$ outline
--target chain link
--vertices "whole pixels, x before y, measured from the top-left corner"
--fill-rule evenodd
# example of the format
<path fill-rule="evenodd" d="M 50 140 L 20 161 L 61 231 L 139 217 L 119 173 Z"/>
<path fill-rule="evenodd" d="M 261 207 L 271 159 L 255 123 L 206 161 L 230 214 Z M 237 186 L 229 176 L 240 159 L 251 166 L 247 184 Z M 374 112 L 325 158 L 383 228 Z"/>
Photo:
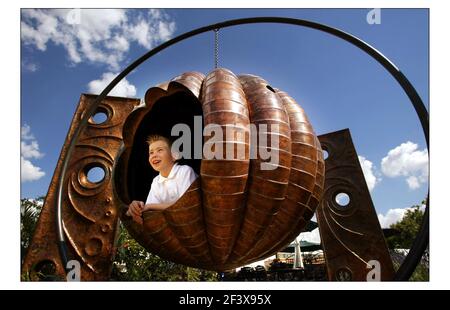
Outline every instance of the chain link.
<path fill-rule="evenodd" d="M 215 69 L 219 68 L 218 67 L 219 57 L 219 36 L 218 38 L 219 33 L 219 29 L 214 29 L 215 39 L 215 53 L 214 57 L 215 63 Z"/>

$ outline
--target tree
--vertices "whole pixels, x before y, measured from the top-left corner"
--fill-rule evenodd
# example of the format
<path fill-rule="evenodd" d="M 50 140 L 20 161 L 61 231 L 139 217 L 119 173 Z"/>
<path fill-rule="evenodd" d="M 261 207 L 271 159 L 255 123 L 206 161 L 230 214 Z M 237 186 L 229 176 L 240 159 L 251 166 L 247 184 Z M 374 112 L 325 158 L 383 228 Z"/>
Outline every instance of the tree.
<path fill-rule="evenodd" d="M 129 235 L 126 229 L 121 224 L 117 246 L 117 252 L 114 260 L 111 280 L 116 281 L 217 281 L 217 273 L 212 271 L 203 270 L 189 267 L 164 260 L 153 254 L 149 253 Z"/>
<path fill-rule="evenodd" d="M 414 240 L 418 233 L 422 223 L 424 212 L 420 209 L 421 205 L 416 205 L 407 210 L 403 218 L 398 222 L 390 225 L 390 228 L 396 230 L 398 233 L 386 239 L 389 249 L 393 249 L 394 253 L 392 255 L 394 266 L 397 270 L 407 253 L 400 253 L 398 249 L 410 249 Z M 429 250 L 428 246 L 424 253 L 421 261 L 417 267 L 410 280 L 415 281 L 429 281 Z M 426 205 L 426 200 L 422 201 L 422 205 Z"/>
<path fill-rule="evenodd" d="M 21 216 L 21 262 L 24 259 L 26 252 L 31 242 L 32 237 L 34 232 L 39 215 L 42 209 L 44 198 L 43 196 L 33 199 L 26 199 L 28 198 L 21 199 L 21 204 L 20 208 Z"/>
<path fill-rule="evenodd" d="M 391 225 L 389 227 L 395 230 L 399 233 L 390 237 L 387 240 L 389 248 L 398 248 L 407 249 L 411 248 L 412 243 L 414 240 L 420 228 L 423 218 L 423 211 L 420 210 L 420 206 L 417 205 L 407 210 L 402 220 L 398 222 Z"/>

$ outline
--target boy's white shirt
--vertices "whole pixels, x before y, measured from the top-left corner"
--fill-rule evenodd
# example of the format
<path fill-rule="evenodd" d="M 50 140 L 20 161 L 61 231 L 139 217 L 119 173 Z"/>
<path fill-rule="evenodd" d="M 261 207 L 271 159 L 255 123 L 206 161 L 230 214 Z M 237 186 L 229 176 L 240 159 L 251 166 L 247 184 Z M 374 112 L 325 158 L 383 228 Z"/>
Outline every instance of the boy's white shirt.
<path fill-rule="evenodd" d="M 197 177 L 194 171 L 190 166 L 186 165 L 179 165 L 175 163 L 170 172 L 167 178 L 164 177 L 160 174 L 154 178 L 151 187 L 149 194 L 146 201 L 146 204 L 168 204 L 173 203 L 180 198 L 194 181 Z"/>

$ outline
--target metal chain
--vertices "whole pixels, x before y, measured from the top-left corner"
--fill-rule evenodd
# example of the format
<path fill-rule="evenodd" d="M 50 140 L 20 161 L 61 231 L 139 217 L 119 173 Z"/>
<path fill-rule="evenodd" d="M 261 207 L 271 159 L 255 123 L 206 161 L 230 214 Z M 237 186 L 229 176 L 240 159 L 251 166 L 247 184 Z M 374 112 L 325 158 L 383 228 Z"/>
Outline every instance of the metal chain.
<path fill-rule="evenodd" d="M 219 68 L 218 67 L 218 63 L 219 59 L 218 60 L 219 54 L 218 56 L 219 50 L 219 39 L 218 35 L 219 33 L 219 29 L 214 29 L 215 39 L 215 53 L 214 57 L 215 61 L 215 69 Z"/>

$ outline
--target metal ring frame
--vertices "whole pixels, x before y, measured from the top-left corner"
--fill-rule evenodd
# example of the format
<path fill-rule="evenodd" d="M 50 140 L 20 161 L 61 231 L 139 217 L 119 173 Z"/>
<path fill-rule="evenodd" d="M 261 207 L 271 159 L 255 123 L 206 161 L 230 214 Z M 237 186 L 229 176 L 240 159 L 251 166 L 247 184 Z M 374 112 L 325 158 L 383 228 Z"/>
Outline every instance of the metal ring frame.
<path fill-rule="evenodd" d="M 62 193 L 63 183 L 66 173 L 68 167 L 68 163 L 79 135 L 86 125 L 88 120 L 94 113 L 101 102 L 114 87 L 133 70 L 145 61 L 161 51 L 179 42 L 202 33 L 217 29 L 246 24 L 269 23 L 288 24 L 310 28 L 330 34 L 342 39 L 361 49 L 373 58 L 385 68 L 398 82 L 409 98 L 419 118 L 425 137 L 428 150 L 429 148 L 429 116 L 426 108 L 416 90 L 402 72 L 386 57 L 374 48 L 362 40 L 350 34 L 338 29 L 322 24 L 306 20 L 280 17 L 256 17 L 231 20 L 214 24 L 196 29 L 178 36 L 162 44 L 151 50 L 136 60 L 121 72 L 101 93 L 87 110 L 78 127 L 75 131 L 70 142 L 64 159 L 60 176 L 58 180 L 56 223 L 59 250 L 65 269 L 67 265 L 67 247 L 64 236 L 62 217 Z M 402 264 L 398 270 L 393 280 L 400 281 L 404 281 L 408 280 L 415 269 L 428 245 L 429 237 L 429 193 L 426 200 L 426 207 L 422 224 L 418 234 L 414 241 L 410 251 Z"/>

